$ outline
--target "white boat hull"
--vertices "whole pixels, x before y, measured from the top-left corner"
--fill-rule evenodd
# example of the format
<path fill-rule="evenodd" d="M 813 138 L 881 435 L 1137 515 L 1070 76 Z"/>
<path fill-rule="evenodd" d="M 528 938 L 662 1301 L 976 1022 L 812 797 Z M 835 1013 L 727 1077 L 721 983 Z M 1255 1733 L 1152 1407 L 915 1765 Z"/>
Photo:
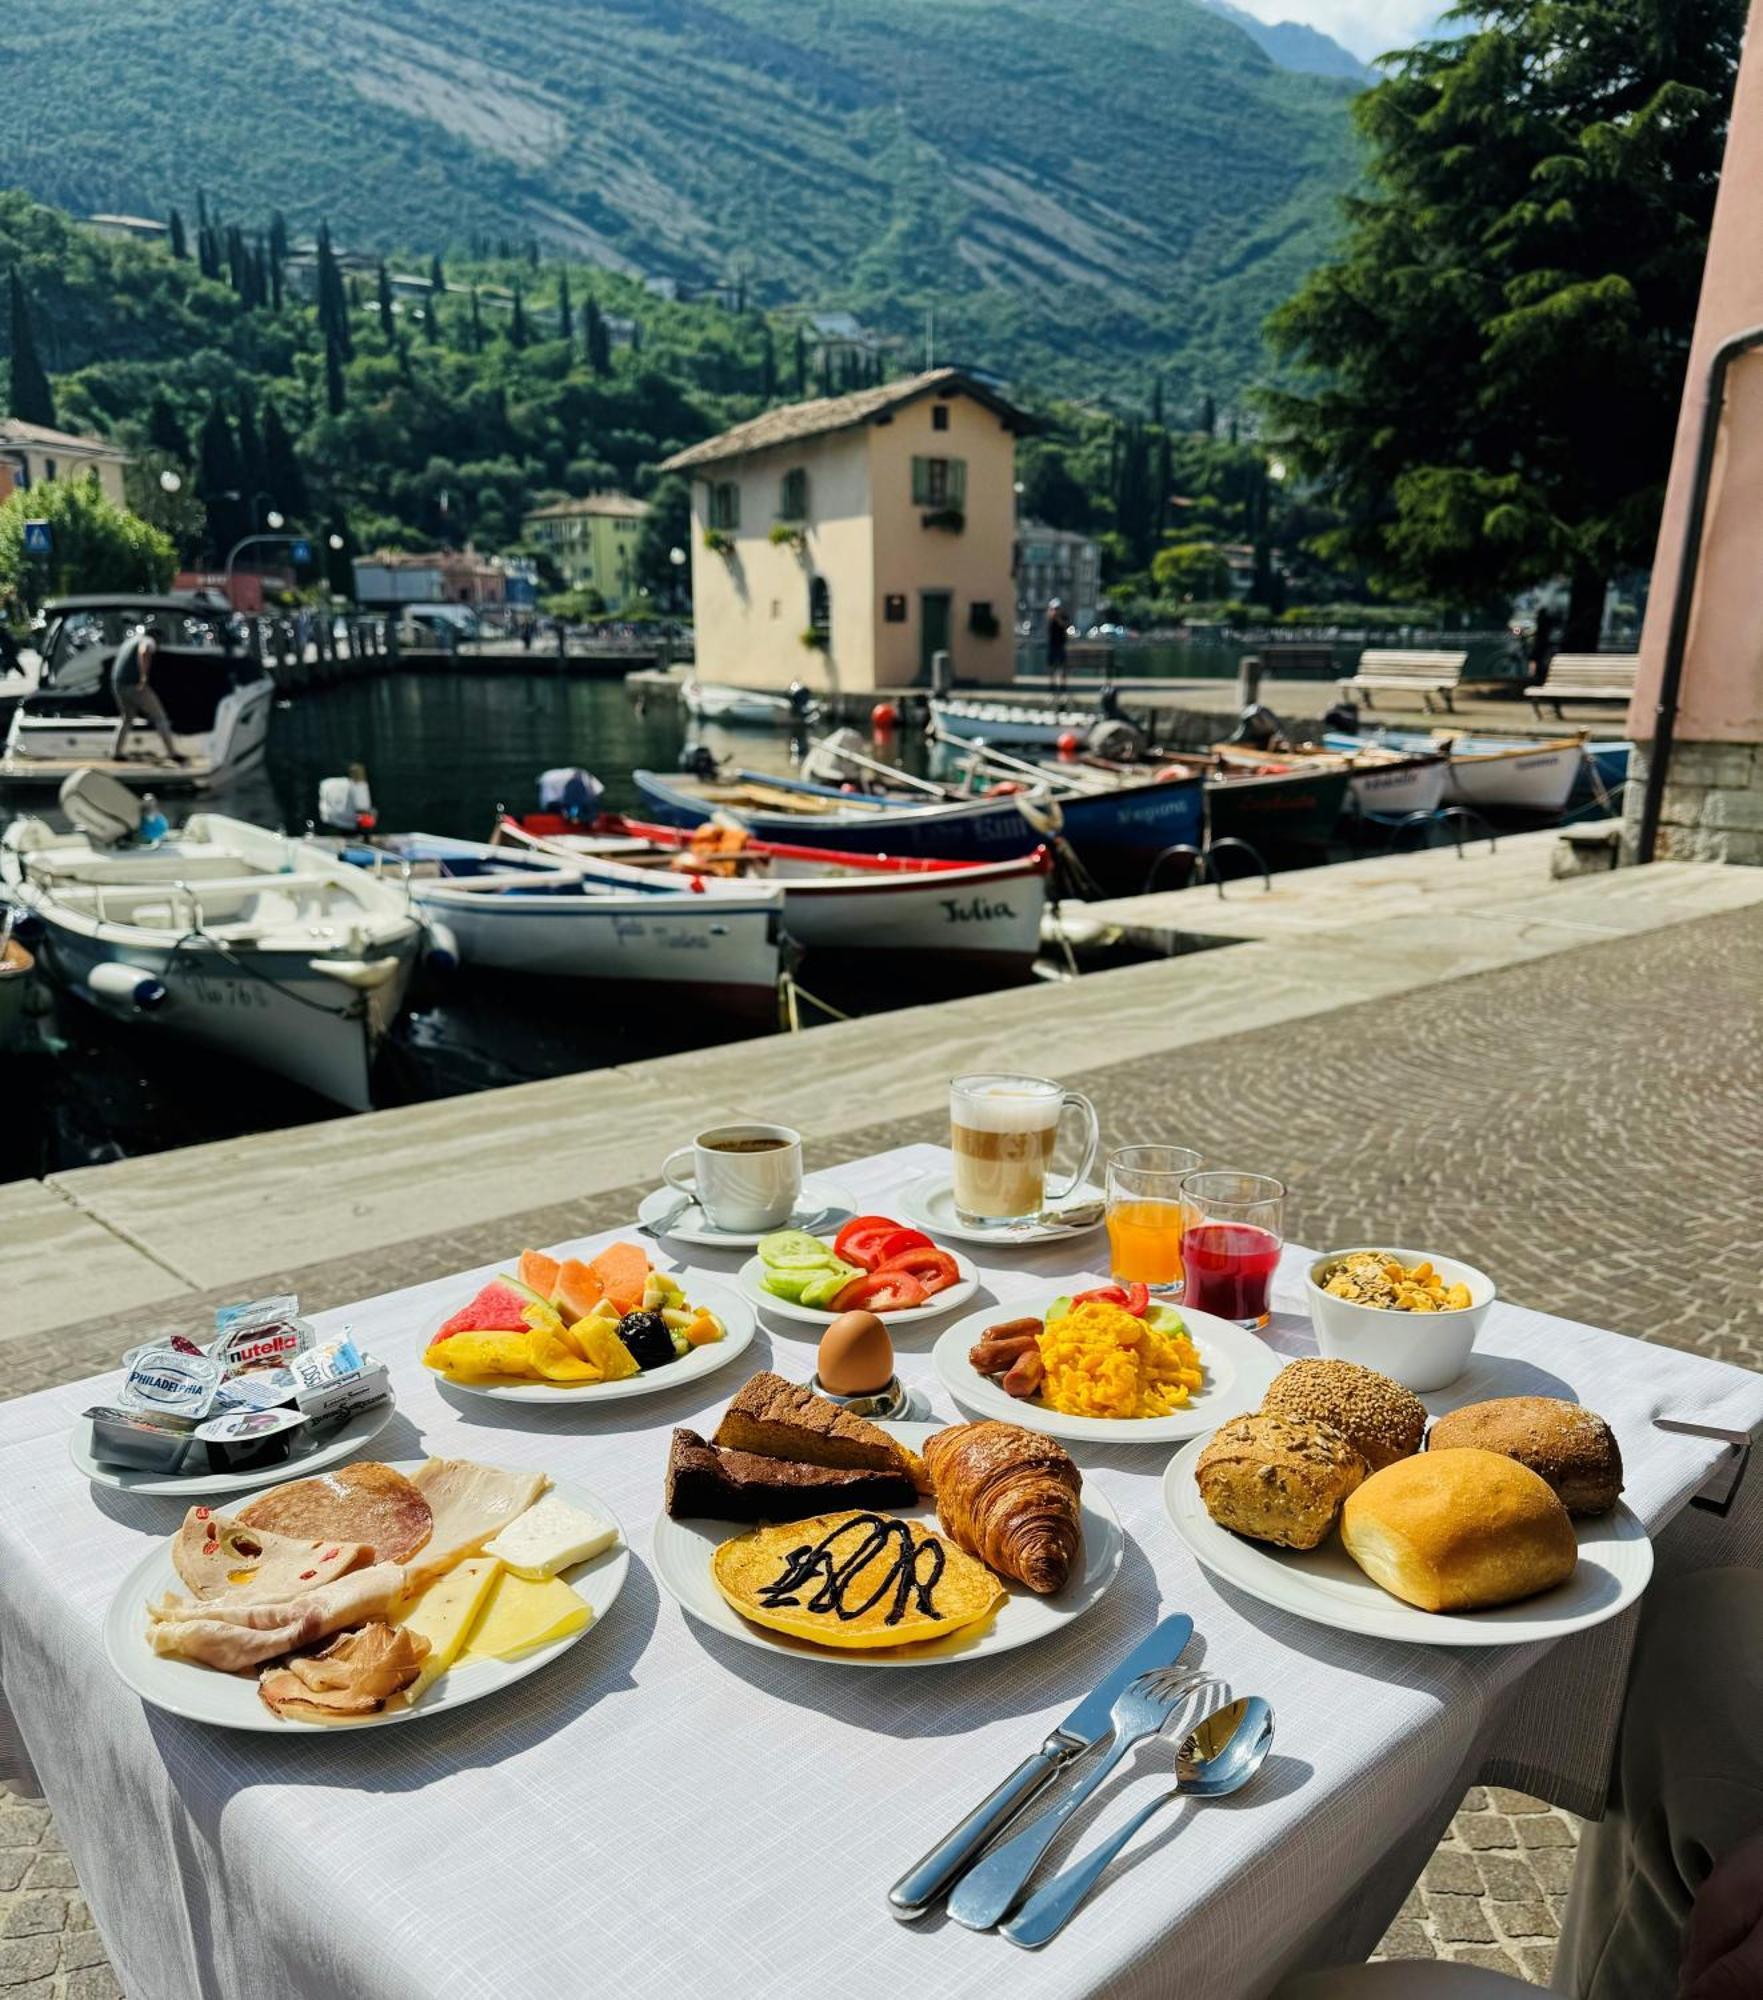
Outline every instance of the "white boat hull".
<path fill-rule="evenodd" d="M 119 760 L 112 756 L 117 724 L 115 716 L 39 716 L 22 707 L 13 717 L 0 765 L 0 785 L 16 788 L 56 787 L 75 770 L 92 767 L 146 790 L 158 792 L 202 791 L 226 782 L 263 761 L 274 700 L 274 682 L 266 676 L 237 688 L 218 704 L 213 730 L 194 735 L 172 735 L 183 764 L 167 761 L 159 735 L 150 726 L 137 722 L 130 736 L 130 756 Z"/>
<path fill-rule="evenodd" d="M 683 684 L 682 697 L 687 712 L 696 719 L 728 725 L 789 729 L 804 729 L 816 711 L 811 708 L 806 714 L 798 713 L 786 697 L 763 692 L 688 680 Z"/>
<path fill-rule="evenodd" d="M 1486 752 L 1454 750 L 1450 762 L 1446 802 L 1478 808 L 1492 807 L 1545 814 L 1563 811 L 1577 778 L 1583 753 L 1580 744 L 1540 744 L 1536 749 L 1508 748 Z"/>
<path fill-rule="evenodd" d="M 1062 737 L 1073 734 L 1082 739 L 1098 720 L 1096 712 L 1065 712 L 1005 704 L 961 704 L 933 700 L 930 705 L 930 736 L 943 741 L 1008 746 L 1056 747 Z"/>
<path fill-rule="evenodd" d="M 1364 814 L 1390 815 L 1434 811 L 1443 803 L 1449 783 L 1449 765 L 1443 758 L 1427 763 L 1404 765 L 1364 767 L 1354 777 L 1348 791 L 1354 810 Z"/>

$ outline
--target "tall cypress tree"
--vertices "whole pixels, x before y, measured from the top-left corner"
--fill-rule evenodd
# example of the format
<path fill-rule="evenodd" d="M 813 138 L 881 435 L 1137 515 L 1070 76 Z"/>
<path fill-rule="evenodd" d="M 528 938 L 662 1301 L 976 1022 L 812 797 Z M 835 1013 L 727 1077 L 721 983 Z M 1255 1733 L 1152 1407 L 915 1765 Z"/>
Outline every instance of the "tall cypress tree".
<path fill-rule="evenodd" d="M 224 409 L 218 400 L 211 404 L 200 435 L 197 450 L 196 494 L 205 507 L 207 522 L 207 551 L 213 561 L 221 562 L 235 543 L 248 533 L 243 474 L 234 434 Z"/>
<path fill-rule="evenodd" d="M 429 277 L 429 287 L 431 296 L 438 296 L 446 290 L 446 281 L 442 261 L 438 254 L 433 254 L 431 258 Z"/>
<path fill-rule="evenodd" d="M 327 222 L 321 222 L 318 233 L 316 284 L 319 327 L 338 348 L 341 359 L 346 360 L 352 357 L 353 350 L 348 301 L 333 248 Z"/>
<path fill-rule="evenodd" d="M 266 494 L 274 502 L 269 486 L 262 440 L 258 430 L 254 396 L 248 382 L 238 390 L 236 432 L 240 487 L 246 511 L 254 526 L 262 525 L 259 507 Z"/>
<path fill-rule="evenodd" d="M 28 300 L 16 266 L 9 272 L 10 339 L 11 352 L 9 402 L 10 414 L 21 421 L 54 428 L 57 420 L 51 384 L 37 352 Z"/>
<path fill-rule="evenodd" d="M 272 211 L 269 228 L 269 247 L 272 258 L 279 264 L 286 261 L 290 248 L 288 226 L 283 212 L 278 208 Z"/>
<path fill-rule="evenodd" d="M 568 343 L 573 339 L 574 322 L 567 267 L 563 265 L 560 269 L 559 290 L 559 338 Z"/>
<path fill-rule="evenodd" d="M 147 443 L 155 450 L 164 453 L 183 464 L 188 464 L 191 458 L 189 440 L 163 392 L 155 392 L 149 407 L 146 428 Z"/>
<path fill-rule="evenodd" d="M 799 322 L 795 330 L 793 363 L 793 385 L 795 396 L 800 399 L 806 396 L 808 383 L 807 343 L 804 329 Z"/>
<path fill-rule="evenodd" d="M 168 244 L 172 256 L 181 261 L 187 261 L 189 254 L 185 225 L 178 209 L 173 206 L 168 215 Z"/>
<path fill-rule="evenodd" d="M 769 324 L 762 321 L 760 330 L 759 391 L 763 399 L 768 402 L 775 399 L 777 391 L 777 375 L 775 345 Z"/>
<path fill-rule="evenodd" d="M 325 344 L 325 377 L 327 409 L 332 416 L 340 415 L 346 407 L 346 388 L 342 365 L 343 359 L 341 347 L 334 334 L 329 334 Z"/>
<path fill-rule="evenodd" d="M 584 309 L 584 339 L 587 359 L 592 372 L 601 376 L 609 374 L 611 368 L 610 339 L 604 318 L 595 299 L 590 295 Z"/>
<path fill-rule="evenodd" d="M 520 280 L 517 276 L 513 282 L 513 300 L 509 336 L 511 344 L 517 349 L 522 349 L 528 344 L 528 329 Z"/>
<path fill-rule="evenodd" d="M 391 284 L 387 266 L 383 258 L 378 266 L 377 301 L 380 330 L 389 345 L 395 342 L 396 331 Z"/>
<path fill-rule="evenodd" d="M 278 509 L 292 521 L 304 521 L 310 513 L 310 499 L 302 467 L 292 439 L 273 400 L 266 400 L 263 414 L 262 439 L 264 484 Z"/>
<path fill-rule="evenodd" d="M 468 335 L 468 342 L 472 353 L 481 352 L 484 337 L 478 288 L 474 284 L 470 289 Z"/>

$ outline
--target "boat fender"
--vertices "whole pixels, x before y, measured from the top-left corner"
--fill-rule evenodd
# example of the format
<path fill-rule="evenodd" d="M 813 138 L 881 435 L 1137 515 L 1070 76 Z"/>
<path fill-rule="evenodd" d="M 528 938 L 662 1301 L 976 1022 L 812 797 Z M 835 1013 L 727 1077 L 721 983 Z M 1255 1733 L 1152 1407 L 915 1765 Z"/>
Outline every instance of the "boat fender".
<path fill-rule="evenodd" d="M 102 961 L 93 967 L 86 983 L 95 997 L 131 1006 L 140 1011 L 157 1009 L 167 998 L 167 989 L 161 981 L 139 967 L 124 962 Z"/>
<path fill-rule="evenodd" d="M 400 963 L 397 957 L 389 955 L 374 960 L 314 958 L 308 962 L 310 970 L 357 990 L 368 991 L 383 985 L 396 974 Z"/>
<path fill-rule="evenodd" d="M 1036 797 L 1027 793 L 1017 793 L 1014 802 L 1020 814 L 1033 831 L 1045 837 L 1057 836 L 1063 825 L 1063 814 L 1059 801 L 1050 797 Z"/>
<path fill-rule="evenodd" d="M 455 971 L 463 960 L 456 935 L 448 925 L 436 918 L 428 917 L 425 925 L 427 940 L 425 960 L 430 968 L 443 973 Z"/>

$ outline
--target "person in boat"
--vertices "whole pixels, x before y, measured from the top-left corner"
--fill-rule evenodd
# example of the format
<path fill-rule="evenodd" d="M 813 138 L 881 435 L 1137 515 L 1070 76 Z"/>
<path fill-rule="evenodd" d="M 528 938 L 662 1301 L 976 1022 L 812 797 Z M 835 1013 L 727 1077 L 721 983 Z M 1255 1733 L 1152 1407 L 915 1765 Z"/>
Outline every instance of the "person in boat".
<path fill-rule="evenodd" d="M 119 718 L 112 754 L 114 760 L 127 762 L 130 733 L 137 718 L 150 723 L 159 735 L 168 761 L 182 765 L 186 760 L 177 749 L 165 707 L 150 682 L 158 641 L 143 625 L 130 634 L 120 646 L 112 664 L 111 681 Z"/>

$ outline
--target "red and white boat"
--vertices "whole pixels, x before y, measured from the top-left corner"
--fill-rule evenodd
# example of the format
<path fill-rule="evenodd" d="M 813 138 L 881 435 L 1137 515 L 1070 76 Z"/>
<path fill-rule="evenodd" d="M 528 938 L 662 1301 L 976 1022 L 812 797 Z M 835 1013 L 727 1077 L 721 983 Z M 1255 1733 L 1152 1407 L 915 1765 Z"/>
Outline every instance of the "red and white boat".
<path fill-rule="evenodd" d="M 712 824 L 690 830 L 606 815 L 587 827 L 552 813 L 504 817 L 493 838 L 568 856 L 590 879 L 667 894 L 740 895 L 765 882 L 782 886 L 784 932 L 807 953 L 881 959 L 941 978 L 972 976 L 989 980 L 1026 975 L 1039 949 L 1051 858 L 1045 848 L 1010 859 L 979 863 L 841 852 L 755 839 L 739 828 Z"/>

